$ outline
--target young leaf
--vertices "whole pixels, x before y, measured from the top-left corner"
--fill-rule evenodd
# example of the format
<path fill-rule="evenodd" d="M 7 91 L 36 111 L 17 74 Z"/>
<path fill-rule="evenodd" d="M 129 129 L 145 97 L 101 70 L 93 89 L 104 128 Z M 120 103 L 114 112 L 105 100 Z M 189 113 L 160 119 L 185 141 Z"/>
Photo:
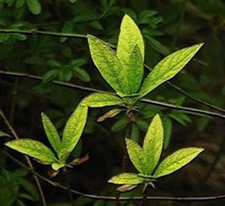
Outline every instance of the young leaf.
<path fill-rule="evenodd" d="M 45 132 L 50 143 L 52 147 L 53 147 L 57 154 L 59 154 L 59 153 L 61 149 L 61 142 L 60 137 L 55 127 L 49 118 L 43 113 L 41 114 L 42 118 L 42 121 Z"/>
<path fill-rule="evenodd" d="M 20 139 L 7 142 L 7 143 L 4 144 L 12 149 L 17 150 L 17 151 L 35 158 L 47 164 L 51 164 L 52 163 L 57 162 L 57 160 L 53 152 L 46 146 L 42 143 L 38 141 L 30 139 L 27 139 L 23 138 L 25 139 Z"/>
<path fill-rule="evenodd" d="M 143 60 L 138 45 L 136 45 L 126 61 L 122 61 L 122 59 L 120 60 L 123 66 L 123 71 L 121 72 L 121 76 L 123 76 L 123 81 L 124 89 L 127 95 L 129 95 L 136 94 L 140 87 L 141 81 L 142 83 L 143 73 Z"/>
<path fill-rule="evenodd" d="M 63 162 L 68 156 L 68 155 L 74 148 L 78 142 L 83 131 L 84 127 L 86 123 L 87 114 L 88 108 L 85 106 L 78 105 L 74 112 L 70 117 L 66 124 L 63 134 L 62 141 L 62 150 L 65 151 L 66 151 L 66 155 L 64 155 L 60 152 L 61 153 L 60 156 L 64 156 Z"/>
<path fill-rule="evenodd" d="M 108 112 L 101 116 L 97 119 L 97 122 L 101 122 L 104 121 L 109 118 L 112 118 L 119 114 L 122 110 L 123 109 L 113 109 L 109 111 Z"/>
<path fill-rule="evenodd" d="M 88 40 L 91 56 L 93 60 L 94 63 L 103 77 L 116 92 L 119 96 L 127 95 L 124 92 L 123 86 L 122 84 L 123 80 L 121 77 L 120 72 L 121 72 L 123 68 L 119 60 L 114 52 L 110 49 L 108 45 L 99 39 L 91 35 L 88 35 Z"/>
<path fill-rule="evenodd" d="M 140 184 L 144 182 L 144 178 L 138 176 L 137 174 L 133 173 L 121 173 L 121 174 L 114 176 L 110 179 L 108 181 L 109 183 L 118 184 L 126 184 L 133 185 Z"/>
<path fill-rule="evenodd" d="M 119 192 L 127 192 L 132 190 L 138 186 L 139 185 L 133 185 L 125 184 L 121 186 L 120 186 L 117 188 L 115 189 Z"/>
<path fill-rule="evenodd" d="M 144 154 L 143 155 L 145 168 L 145 172 L 142 174 L 151 174 L 158 162 L 161 155 L 163 144 L 163 129 L 161 120 L 158 114 L 153 119 L 146 134 L 143 145 L 143 150 Z"/>
<path fill-rule="evenodd" d="M 39 1 L 40 0 L 26 0 L 28 7 L 31 13 L 37 15 L 41 13 L 41 5 Z"/>
<path fill-rule="evenodd" d="M 143 160 L 145 159 L 143 159 L 144 157 L 143 150 L 140 146 L 139 144 L 134 141 L 130 139 L 126 139 L 128 138 L 124 139 L 126 140 L 126 145 L 129 156 L 131 161 L 135 167 L 140 173 L 144 174 L 145 173 L 145 169 L 144 165 L 145 167 Z"/>
<path fill-rule="evenodd" d="M 122 99 L 117 96 L 113 95 L 114 94 L 102 93 L 93 93 L 83 99 L 81 103 L 82 106 L 90 107 L 92 108 L 99 107 L 110 106 L 119 105 L 123 104 L 123 103 Z"/>
<path fill-rule="evenodd" d="M 205 149 L 201 148 L 189 147 L 191 148 L 187 148 L 181 149 L 175 152 L 163 160 L 159 165 L 155 171 L 153 175 L 153 177 L 157 178 L 160 177 L 167 175 L 181 168 L 187 164 L 191 161 L 197 156 Z"/>
<path fill-rule="evenodd" d="M 144 56 L 144 43 L 142 35 L 139 29 L 133 20 L 127 15 L 125 15 L 122 21 L 120 31 L 117 49 L 117 57 L 118 57 L 120 61 L 124 61 L 125 62 L 129 61 L 130 57 L 130 55 L 133 51 L 135 46 L 137 45 L 139 49 L 141 54 L 142 60 L 143 62 Z"/>
<path fill-rule="evenodd" d="M 121 25 L 120 32 L 116 54 L 123 67 L 123 71 L 121 71 L 121 75 L 123 78 L 123 83 L 124 91 L 125 91 L 127 95 L 129 95 L 137 93 L 141 83 L 143 75 L 144 50 L 144 43 L 141 32 L 133 20 L 127 15 L 125 15 L 122 21 Z"/>
<path fill-rule="evenodd" d="M 147 77 L 142 85 L 140 90 L 139 93 L 139 98 L 143 97 L 144 96 L 156 88 L 163 83 L 172 78 L 179 72 L 183 69 L 183 68 L 191 59 L 197 52 L 201 47 L 204 44 L 199 44 L 179 50 L 171 54 L 158 63 L 155 67 Z"/>

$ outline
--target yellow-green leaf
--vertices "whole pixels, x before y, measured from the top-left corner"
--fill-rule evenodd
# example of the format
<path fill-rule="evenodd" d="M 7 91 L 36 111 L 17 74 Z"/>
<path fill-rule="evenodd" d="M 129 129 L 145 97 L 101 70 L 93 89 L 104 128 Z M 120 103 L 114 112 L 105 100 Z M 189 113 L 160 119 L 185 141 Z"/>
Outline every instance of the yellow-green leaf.
<path fill-rule="evenodd" d="M 42 118 L 42 121 L 45 132 L 50 143 L 56 152 L 58 155 L 61 149 L 61 142 L 60 137 L 55 127 L 49 118 L 43 113 L 41 114 Z"/>
<path fill-rule="evenodd" d="M 64 158 L 62 161 L 64 162 L 66 158 L 67 158 L 69 154 L 74 148 L 77 144 L 80 138 L 83 131 L 84 127 L 86 123 L 87 114 L 88 108 L 85 106 L 78 105 L 74 112 L 73 113 L 70 117 L 66 124 L 63 134 L 62 141 L 62 151 L 65 151 L 66 154 L 62 154 L 62 152 L 60 152 L 60 156 Z"/>
<path fill-rule="evenodd" d="M 160 177 L 167 175 L 174 172 L 179 169 L 186 165 L 201 153 L 201 152 L 205 149 L 201 148 L 189 147 L 191 148 L 186 148 L 178 150 L 163 160 L 159 165 L 155 171 L 153 175 L 153 177 L 157 178 Z"/>
<path fill-rule="evenodd" d="M 143 75 L 144 50 L 144 43 L 142 35 L 139 29 L 133 20 L 127 15 L 125 15 L 122 21 L 120 31 L 118 43 L 117 50 L 116 54 L 123 67 L 123 69 L 121 72 L 124 90 L 126 94 L 127 95 L 136 94 L 139 88 L 142 81 Z"/>
<path fill-rule="evenodd" d="M 112 94 L 106 93 L 93 93 L 89 95 L 82 100 L 81 105 L 84 106 L 93 108 L 98 107 L 110 106 L 119 105 L 123 104 L 123 100 L 117 96 Z"/>
<path fill-rule="evenodd" d="M 133 185 L 140 184 L 144 182 L 144 178 L 138 176 L 137 174 L 133 173 L 122 173 L 117 175 L 112 177 L 112 178 L 108 180 L 109 183 L 118 184 L 124 184 Z"/>
<path fill-rule="evenodd" d="M 153 70 L 152 70 L 143 83 L 139 92 L 139 98 L 143 97 L 144 96 L 156 88 L 160 85 L 172 78 L 179 72 L 184 68 L 184 67 L 191 59 L 197 52 L 201 47 L 204 44 L 199 44 L 179 50 L 171 54 L 158 63 Z"/>
<path fill-rule="evenodd" d="M 24 138 L 25 139 L 21 139 L 15 140 L 5 143 L 5 145 L 17 151 L 35 158 L 38 160 L 47 164 L 51 164 L 52 163 L 57 162 L 57 159 L 52 151 L 46 146 L 42 143 L 38 141 Z"/>
<path fill-rule="evenodd" d="M 140 51 L 142 60 L 143 62 L 144 56 L 144 43 L 142 35 L 139 29 L 133 20 L 127 15 L 126 14 L 123 18 L 121 25 L 120 30 L 119 38 L 117 48 L 117 57 L 118 57 L 120 61 L 129 61 L 130 57 L 130 55 L 133 51 L 135 46 L 137 45 Z"/>
<path fill-rule="evenodd" d="M 143 147 L 144 156 L 143 154 L 144 161 L 143 159 L 144 163 L 145 170 L 143 174 L 151 175 L 152 172 L 156 166 L 158 162 L 161 155 L 163 144 L 163 129 L 161 120 L 159 115 L 156 115 L 153 119 L 149 127 L 144 140 Z"/>
<path fill-rule="evenodd" d="M 128 153 L 129 156 L 131 161 L 136 169 L 141 173 L 144 174 L 145 172 L 144 157 L 143 150 L 139 144 L 134 141 L 130 139 L 126 139 L 128 138 L 124 139 L 126 140 L 126 145 Z"/>
<path fill-rule="evenodd" d="M 124 93 L 123 84 L 123 80 L 120 74 L 123 68 L 122 65 L 116 55 L 115 52 L 110 49 L 108 45 L 99 39 L 91 35 L 88 35 L 88 40 L 91 56 L 94 63 L 97 68 L 103 77 L 108 83 L 116 92 L 119 96 L 127 95 Z"/>

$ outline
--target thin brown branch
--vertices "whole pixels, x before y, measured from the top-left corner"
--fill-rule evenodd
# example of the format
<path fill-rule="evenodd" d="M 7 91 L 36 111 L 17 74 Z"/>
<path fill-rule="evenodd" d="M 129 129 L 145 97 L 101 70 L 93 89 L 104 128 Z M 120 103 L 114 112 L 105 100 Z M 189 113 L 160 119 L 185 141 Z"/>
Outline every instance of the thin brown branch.
<path fill-rule="evenodd" d="M 19 139 L 19 137 L 8 120 L 1 108 L 0 109 L 0 118 L 1 116 L 3 120 L 6 125 L 11 132 L 15 139 Z M 38 189 L 39 191 L 43 206 L 47 206 L 47 205 L 43 191 L 39 180 L 37 176 L 35 175 L 33 175 L 34 178 Z M 28 156 L 24 155 L 28 165 L 30 169 L 34 170 L 34 168 L 31 161 L 30 162 L 30 158 Z"/>
<path fill-rule="evenodd" d="M 193 108 L 188 107 L 178 106 L 171 104 L 165 103 L 147 99 L 141 99 L 140 101 L 144 103 L 150 104 L 166 108 L 170 109 L 179 110 L 184 111 L 182 112 L 188 113 L 192 115 L 199 116 L 199 115 L 202 116 L 214 117 L 218 118 L 225 119 L 225 115 L 220 113 L 212 112 L 210 111 Z M 84 91 L 93 92 L 97 92 L 106 93 L 104 92 L 111 93 L 106 91 L 105 91 L 88 87 L 67 83 L 58 81 L 53 81 L 54 84 L 62 86 L 68 88 L 76 89 Z M 42 81 L 43 78 L 38 76 L 20 73 L 4 71 L 0 71 L 0 75 L 12 76 L 14 77 L 27 78 L 36 79 L 34 80 Z"/>
<path fill-rule="evenodd" d="M 4 150 L 0 150 L 0 154 L 1 153 L 7 156 L 13 161 L 20 166 L 28 170 L 28 172 L 32 173 L 32 174 L 37 176 L 41 179 L 47 183 L 52 185 L 52 186 L 60 188 L 64 190 L 66 190 L 70 189 L 71 192 L 77 195 L 91 199 L 96 200 L 116 201 L 117 196 L 105 196 L 94 194 L 89 194 L 81 192 L 80 191 L 69 188 L 57 182 L 55 182 L 41 175 L 28 167 L 12 156 L 5 151 Z M 223 195 L 214 196 L 210 196 L 204 197 L 205 196 L 193 197 L 175 197 L 155 196 L 146 196 L 145 200 L 148 201 L 181 201 L 186 202 L 195 201 L 202 202 L 224 200 L 225 198 L 225 194 Z M 139 196 L 131 197 L 124 197 L 120 196 L 118 201 L 131 201 L 129 200 L 136 201 L 142 201 L 144 197 Z"/>

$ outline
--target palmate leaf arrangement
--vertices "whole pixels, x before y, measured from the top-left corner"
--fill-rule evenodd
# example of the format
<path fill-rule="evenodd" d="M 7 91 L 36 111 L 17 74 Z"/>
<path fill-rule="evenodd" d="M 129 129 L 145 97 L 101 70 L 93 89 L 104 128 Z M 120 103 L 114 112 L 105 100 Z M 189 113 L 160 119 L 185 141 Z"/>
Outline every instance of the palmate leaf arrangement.
<path fill-rule="evenodd" d="M 35 158 L 35 159 L 44 164 L 49 164 L 57 172 L 61 168 L 80 163 L 79 158 L 71 162 L 67 163 L 68 158 L 78 142 L 84 129 L 86 123 L 88 108 L 110 106 L 116 105 L 125 107 L 128 113 L 134 109 L 136 102 L 163 83 L 172 78 L 183 69 L 200 48 L 203 44 L 199 44 L 179 50 L 166 57 L 157 64 L 143 82 L 144 64 L 144 42 L 140 31 L 132 19 L 126 14 L 121 23 L 120 33 L 116 52 L 111 49 L 108 44 L 97 38 L 88 34 L 88 42 L 92 59 L 100 73 L 110 86 L 115 90 L 116 94 L 108 93 L 93 93 L 84 98 L 79 104 L 68 120 L 61 138 L 51 120 L 42 112 L 42 122 L 47 137 L 53 149 L 49 148 L 41 142 L 31 139 L 20 139 L 7 142 L 6 146 Z M 117 190 L 121 192 L 130 190 L 141 184 L 145 186 L 153 185 L 153 180 L 171 173 L 179 169 L 187 164 L 203 151 L 203 148 L 196 148 L 194 147 L 181 149 L 173 153 L 158 164 L 162 152 L 163 138 L 163 126 L 158 114 L 153 119 L 149 127 L 142 147 L 137 143 L 130 139 L 125 139 L 129 157 L 134 166 L 138 171 L 138 173 L 122 173 L 111 178 L 108 182 L 121 185 Z M 98 119 L 101 121 L 116 115 L 122 110 L 118 109 L 113 109 Z M 84 161 L 88 159 L 86 156 Z"/>

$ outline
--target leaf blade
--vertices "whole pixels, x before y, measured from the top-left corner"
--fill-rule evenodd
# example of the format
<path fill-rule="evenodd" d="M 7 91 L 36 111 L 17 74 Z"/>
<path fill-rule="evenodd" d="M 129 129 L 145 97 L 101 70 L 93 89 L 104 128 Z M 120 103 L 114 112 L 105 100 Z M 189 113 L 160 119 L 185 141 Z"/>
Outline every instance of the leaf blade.
<path fill-rule="evenodd" d="M 147 77 L 143 83 L 139 92 L 139 98 L 143 97 L 144 96 L 168 80 L 174 77 L 177 73 L 181 71 L 185 65 L 186 65 L 202 46 L 204 44 L 198 44 L 177 51 L 164 58 L 164 59 L 160 61 L 150 73 Z"/>
<path fill-rule="evenodd" d="M 131 161 L 136 169 L 141 173 L 144 174 L 145 171 L 144 166 L 143 157 L 144 159 L 143 154 L 143 150 L 139 144 L 134 141 L 130 139 L 126 138 L 125 141 L 126 141 L 126 145 L 128 153 L 129 156 Z"/>
<path fill-rule="evenodd" d="M 60 137 L 57 130 L 56 129 L 54 125 L 48 117 L 43 113 L 41 115 L 42 119 L 42 123 L 47 137 L 51 145 L 58 155 L 61 149 L 61 142 Z"/>
<path fill-rule="evenodd" d="M 144 182 L 144 179 L 143 178 L 138 176 L 137 174 L 133 173 L 123 173 L 119 174 L 115 176 L 114 176 L 108 180 L 109 183 L 118 184 L 124 184 L 133 185 L 140 184 Z"/>
<path fill-rule="evenodd" d="M 69 154 L 74 148 L 78 142 L 80 138 L 84 128 L 86 121 L 87 116 L 88 108 L 84 106 L 78 105 L 74 112 L 73 113 L 70 117 L 66 124 L 63 134 L 62 139 L 62 144 L 61 153 L 60 155 L 63 160 L 64 161 L 65 161 Z"/>
<path fill-rule="evenodd" d="M 144 154 L 143 157 L 144 157 L 145 173 L 143 174 L 151 175 L 152 172 L 158 163 L 159 159 L 161 155 L 163 144 L 163 128 L 161 120 L 159 114 L 155 115 L 155 116 L 150 124 L 150 125 L 146 134 L 143 145 L 143 150 Z"/>
<path fill-rule="evenodd" d="M 106 93 L 93 93 L 89 95 L 82 100 L 81 105 L 84 106 L 92 108 L 99 107 L 110 106 L 119 105 L 123 104 L 123 100 L 117 96 L 112 94 Z"/>
<path fill-rule="evenodd" d="M 156 178 L 164 176 L 174 172 L 187 164 L 200 154 L 204 149 L 203 148 L 189 147 L 191 148 L 186 148 L 178 150 L 163 160 L 156 169 L 153 175 Z"/>
<path fill-rule="evenodd" d="M 123 87 L 122 80 L 120 74 L 123 68 L 122 65 L 114 52 L 110 49 L 108 45 L 99 39 L 89 34 L 88 35 L 88 42 L 91 55 L 93 61 L 100 73 L 103 77 L 108 83 L 116 92 L 119 96 L 121 96 L 125 95 Z"/>
<path fill-rule="evenodd" d="M 38 141 L 32 139 L 28 139 L 24 138 L 25 139 L 21 139 L 15 140 L 5 143 L 5 145 L 17 151 L 35 158 L 39 160 L 48 164 L 50 164 L 58 161 L 57 160 L 57 159 L 51 149 L 50 149 L 42 143 Z"/>

